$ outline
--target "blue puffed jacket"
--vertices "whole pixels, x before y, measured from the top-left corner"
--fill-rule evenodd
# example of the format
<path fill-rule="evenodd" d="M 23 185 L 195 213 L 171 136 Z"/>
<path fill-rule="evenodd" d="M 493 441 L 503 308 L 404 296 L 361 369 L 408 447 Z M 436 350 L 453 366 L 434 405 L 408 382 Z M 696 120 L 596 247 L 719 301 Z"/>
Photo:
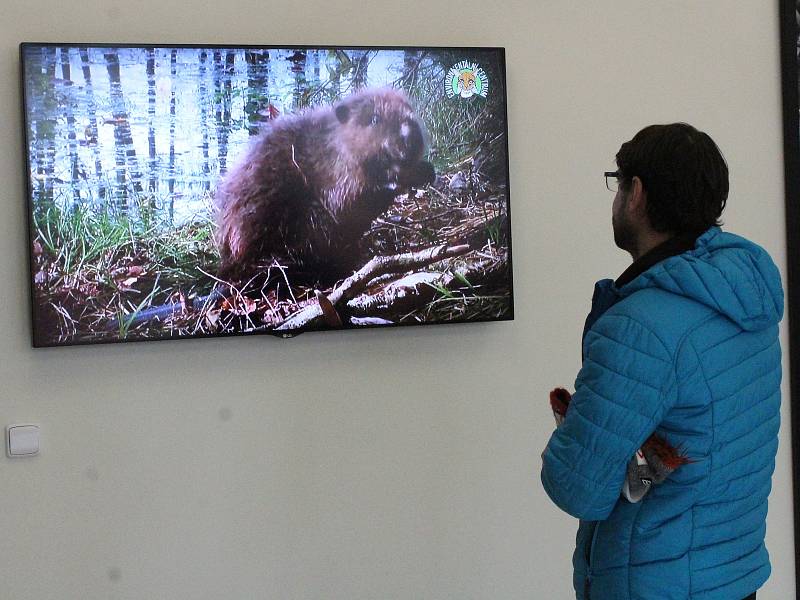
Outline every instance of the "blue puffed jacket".
<path fill-rule="evenodd" d="M 693 248 L 659 262 L 619 288 L 611 279 L 598 282 L 583 344 L 583 360 L 565 421 L 553 434 L 543 455 L 541 479 L 548 496 L 563 510 L 581 520 L 573 560 L 576 598 L 587 600 L 738 600 L 757 590 L 770 575 L 769 556 L 764 544 L 768 498 L 777 449 L 780 412 L 781 352 L 777 328 L 783 314 L 783 292 L 779 272 L 766 251 L 748 240 L 713 227 L 698 237 Z M 632 504 L 620 496 L 629 459 L 654 431 L 682 450 L 693 462 L 678 468 L 663 484 L 654 485 L 642 501 Z"/>

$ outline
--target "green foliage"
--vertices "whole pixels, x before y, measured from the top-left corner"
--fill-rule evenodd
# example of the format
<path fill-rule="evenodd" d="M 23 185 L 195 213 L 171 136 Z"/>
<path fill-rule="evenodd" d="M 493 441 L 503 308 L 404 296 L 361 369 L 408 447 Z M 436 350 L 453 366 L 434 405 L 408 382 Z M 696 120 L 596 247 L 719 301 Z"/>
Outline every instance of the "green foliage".
<path fill-rule="evenodd" d="M 487 237 L 495 247 L 505 243 L 505 229 L 501 225 L 501 221 L 497 220 L 486 222 L 486 226 Z"/>
<path fill-rule="evenodd" d="M 138 314 L 147 307 L 151 305 L 153 301 L 160 289 L 158 285 L 158 276 L 152 290 L 136 307 L 128 316 L 124 315 L 121 310 L 118 310 L 116 317 L 119 328 L 118 332 L 121 340 L 127 337 L 128 332 L 133 322 Z"/>
<path fill-rule="evenodd" d="M 504 132 L 502 119 L 496 118 L 504 111 L 502 87 L 498 89 L 491 86 L 500 82 L 499 74 L 489 71 L 490 91 L 488 97 L 474 96 L 468 100 L 447 97 L 443 82 L 450 67 L 466 57 L 460 53 L 432 55 L 431 60 L 421 60 L 413 73 L 407 73 L 395 83 L 404 88 L 414 101 L 416 112 L 425 125 L 430 148 L 429 158 L 438 172 L 449 170 L 475 155 L 476 151 L 489 140 Z M 488 66 L 489 62 L 481 61 L 480 57 L 474 57 L 478 64 Z"/>
<path fill-rule="evenodd" d="M 457 270 L 454 274 L 455 279 L 461 283 L 463 285 L 469 288 L 473 288 L 473 286 L 466 277 L 465 275 L 458 271 Z"/>
<path fill-rule="evenodd" d="M 62 318 L 61 330 L 53 335 L 64 337 L 91 335 L 98 331 L 97 324 L 117 317 L 121 336 L 127 335 L 129 323 L 123 316 L 165 302 L 179 291 L 186 294 L 205 294 L 213 287 L 213 280 L 203 272 L 213 272 L 218 259 L 213 242 L 211 222 L 191 223 L 177 227 L 170 225 L 168 211 L 154 207 L 152 198 L 143 195 L 135 198 L 134 205 L 124 212 L 94 207 L 85 204 L 66 207 L 62 203 L 52 202 L 38 205 L 33 216 L 34 262 L 34 279 L 40 304 L 53 307 Z"/>
<path fill-rule="evenodd" d="M 196 267 L 207 264 L 214 259 L 211 222 L 173 227 L 169 224 L 167 215 L 151 206 L 149 202 L 139 202 L 136 210 L 121 214 L 84 205 L 65 208 L 54 202 L 35 210 L 33 224 L 35 237 L 41 242 L 50 266 L 63 277 L 85 273 L 87 269 L 102 275 L 111 271 L 126 259 L 140 266 L 170 272 L 177 277 L 185 276 L 196 277 Z"/>

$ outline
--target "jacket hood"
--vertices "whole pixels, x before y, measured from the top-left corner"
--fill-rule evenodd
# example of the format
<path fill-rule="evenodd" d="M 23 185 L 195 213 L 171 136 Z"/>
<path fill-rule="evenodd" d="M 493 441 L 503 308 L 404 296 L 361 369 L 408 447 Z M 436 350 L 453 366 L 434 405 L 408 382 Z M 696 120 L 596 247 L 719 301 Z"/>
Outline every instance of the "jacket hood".
<path fill-rule="evenodd" d="M 643 288 L 658 288 L 690 298 L 708 306 L 732 320 L 745 330 L 751 331 L 764 329 L 777 323 L 782 319 L 784 307 L 784 295 L 778 269 L 769 255 L 763 248 L 737 235 L 725 232 L 718 227 L 712 227 L 697 239 L 694 249 L 665 259 L 615 291 L 621 298 Z"/>

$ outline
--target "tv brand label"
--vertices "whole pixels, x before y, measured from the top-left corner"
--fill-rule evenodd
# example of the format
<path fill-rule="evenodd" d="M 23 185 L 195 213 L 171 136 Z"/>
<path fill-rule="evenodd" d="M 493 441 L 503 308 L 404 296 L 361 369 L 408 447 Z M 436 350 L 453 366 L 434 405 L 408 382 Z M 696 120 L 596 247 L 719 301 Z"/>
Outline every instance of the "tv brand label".
<path fill-rule="evenodd" d="M 478 64 L 467 61 L 461 61 L 452 67 L 448 72 L 445 83 L 445 87 L 448 98 L 452 98 L 457 95 L 463 98 L 469 98 L 475 95 L 486 97 L 488 92 L 488 78 L 485 72 Z"/>

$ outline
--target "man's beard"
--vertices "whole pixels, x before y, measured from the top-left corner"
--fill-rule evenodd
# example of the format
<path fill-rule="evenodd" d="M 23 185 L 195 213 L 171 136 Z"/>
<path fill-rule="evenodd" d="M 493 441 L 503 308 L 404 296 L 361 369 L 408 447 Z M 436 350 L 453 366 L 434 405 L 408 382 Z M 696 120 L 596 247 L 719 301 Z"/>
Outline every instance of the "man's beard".
<path fill-rule="evenodd" d="M 617 214 L 612 214 L 612 225 L 615 243 L 619 248 L 630 253 L 635 247 L 636 233 L 632 223 L 625 218 L 624 203 Z"/>

